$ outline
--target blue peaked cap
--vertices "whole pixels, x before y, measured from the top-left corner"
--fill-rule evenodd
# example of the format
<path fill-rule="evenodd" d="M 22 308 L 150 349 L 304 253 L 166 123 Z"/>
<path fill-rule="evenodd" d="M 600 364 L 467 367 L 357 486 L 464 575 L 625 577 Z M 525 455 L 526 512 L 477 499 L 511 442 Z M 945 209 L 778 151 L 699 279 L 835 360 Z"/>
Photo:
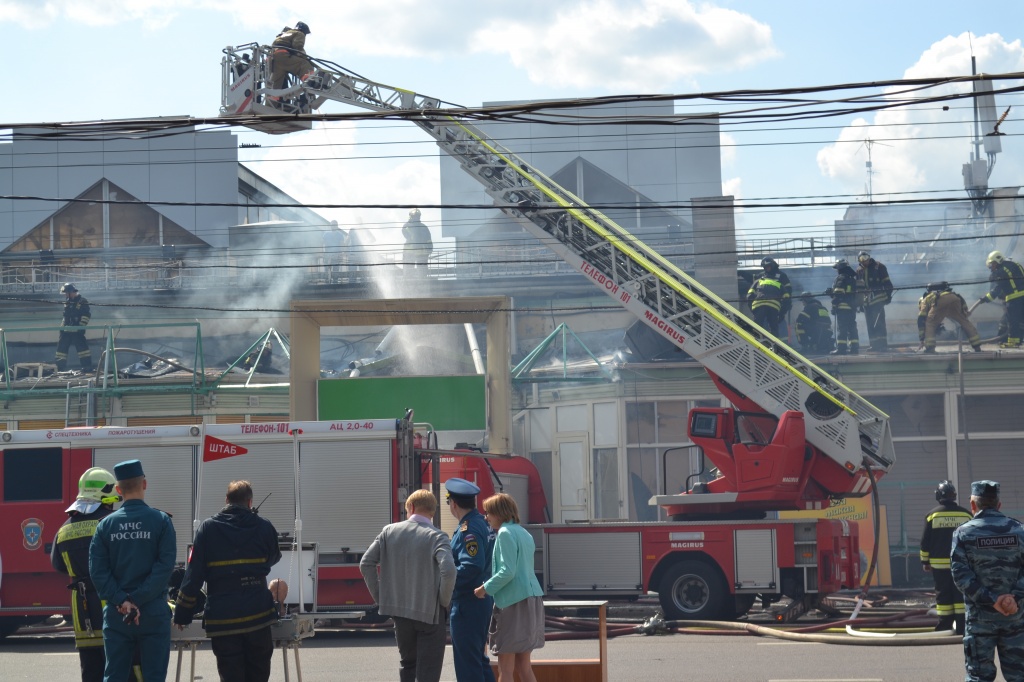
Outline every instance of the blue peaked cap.
<path fill-rule="evenodd" d="M 471 482 L 461 478 L 450 478 L 445 482 L 445 486 L 448 493 L 452 495 L 465 496 L 474 496 L 480 494 L 480 488 Z"/>

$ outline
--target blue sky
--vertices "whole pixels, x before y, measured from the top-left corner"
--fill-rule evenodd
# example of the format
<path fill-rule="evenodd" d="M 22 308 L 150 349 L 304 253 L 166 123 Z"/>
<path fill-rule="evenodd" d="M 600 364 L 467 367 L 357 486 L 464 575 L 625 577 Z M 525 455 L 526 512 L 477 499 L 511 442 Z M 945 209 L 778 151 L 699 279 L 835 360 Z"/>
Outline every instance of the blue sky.
<path fill-rule="evenodd" d="M 621 0 L 494 3 L 473 1 L 353 0 L 296 5 L 262 0 L 0 0 L 4 63 L 13 74 L 6 87 L 0 123 L 59 121 L 215 114 L 219 103 L 219 62 L 224 45 L 270 40 L 282 27 L 303 20 L 312 27 L 306 50 L 374 79 L 471 106 L 487 101 L 654 92 L 684 93 L 792 87 L 970 73 L 970 38 L 982 72 L 1024 71 L 1024 2 L 884 2 L 752 1 Z M 866 183 L 864 138 L 890 141 L 873 147 L 875 193 L 961 189 L 960 164 L 967 161 L 966 113 L 901 112 L 822 121 L 805 130 L 727 132 L 723 137 L 723 180 L 726 192 L 743 199 L 864 193 Z M 416 127 L 393 124 L 347 124 L 278 138 L 239 130 L 240 141 L 262 143 L 262 149 L 241 153 L 255 170 L 305 202 L 437 203 L 437 162 Z M 737 219 L 745 236 L 770 238 L 825 230 L 842 212 L 830 211 L 744 212 Z M 1024 185 L 1024 142 L 1017 142 L 1024 101 L 999 101 L 999 106 L 1016 105 L 1002 130 L 1007 133 L 992 185 Z M 343 224 L 387 225 L 400 223 L 405 211 L 323 211 Z M 912 138 L 938 121 L 952 132 L 924 143 Z M 328 103 L 323 111 L 343 111 L 343 105 Z M 397 143 L 368 148 L 368 141 Z M 423 211 L 428 224 L 439 215 Z"/>

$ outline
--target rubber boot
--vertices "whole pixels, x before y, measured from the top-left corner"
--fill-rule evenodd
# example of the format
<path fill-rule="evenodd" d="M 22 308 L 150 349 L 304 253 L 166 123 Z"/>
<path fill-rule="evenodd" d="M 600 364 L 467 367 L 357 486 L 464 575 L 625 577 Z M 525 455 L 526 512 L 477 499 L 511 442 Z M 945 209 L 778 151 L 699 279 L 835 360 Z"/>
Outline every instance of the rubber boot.
<path fill-rule="evenodd" d="M 936 631 L 946 631 L 954 629 L 954 620 L 955 618 L 952 614 L 947 616 L 941 616 L 937 624 L 934 629 Z"/>
<path fill-rule="evenodd" d="M 956 634 L 963 636 L 965 633 L 965 614 L 959 613 L 954 615 L 954 623 L 953 627 Z"/>

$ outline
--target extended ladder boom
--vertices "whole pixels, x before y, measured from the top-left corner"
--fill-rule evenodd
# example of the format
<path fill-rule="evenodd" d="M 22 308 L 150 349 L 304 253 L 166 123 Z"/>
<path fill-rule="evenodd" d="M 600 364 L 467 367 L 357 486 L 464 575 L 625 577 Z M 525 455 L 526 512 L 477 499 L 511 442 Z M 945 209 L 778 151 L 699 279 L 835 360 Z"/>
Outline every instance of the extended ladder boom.
<path fill-rule="evenodd" d="M 379 111 L 398 111 L 432 136 L 440 147 L 481 183 L 498 207 L 627 309 L 696 360 L 734 392 L 780 418 L 789 409 L 806 415 L 806 439 L 850 474 L 849 489 L 834 493 L 867 493 L 866 470 L 878 476 L 888 471 L 895 461 L 888 415 L 753 323 L 747 317 L 613 221 L 456 115 L 438 109 L 441 101 L 369 80 L 315 59 L 317 73 L 286 91 L 255 90 L 246 107 L 227 99 L 229 80 L 225 80 L 224 114 L 261 113 L 260 98 L 269 94 L 295 97 L 307 112 L 329 99 Z M 225 49 L 224 72 L 228 74 L 239 51 L 250 47 Z"/>

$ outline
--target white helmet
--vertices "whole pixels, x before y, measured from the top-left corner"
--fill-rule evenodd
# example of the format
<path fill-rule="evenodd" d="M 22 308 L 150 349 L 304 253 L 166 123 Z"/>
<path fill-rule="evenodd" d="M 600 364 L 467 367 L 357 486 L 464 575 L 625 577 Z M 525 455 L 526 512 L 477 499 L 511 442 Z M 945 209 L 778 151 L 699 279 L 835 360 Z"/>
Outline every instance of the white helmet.
<path fill-rule="evenodd" d="M 79 492 L 74 504 L 65 511 L 76 511 L 87 514 L 93 512 L 102 504 L 113 504 L 122 500 L 115 488 L 117 479 L 108 470 L 98 467 L 93 467 L 84 472 L 79 481 Z"/>
<path fill-rule="evenodd" d="M 1004 258 L 1003 254 L 997 250 L 993 250 L 988 256 L 986 261 L 986 265 L 990 266 L 994 264 L 1000 264 L 1003 262 Z"/>

